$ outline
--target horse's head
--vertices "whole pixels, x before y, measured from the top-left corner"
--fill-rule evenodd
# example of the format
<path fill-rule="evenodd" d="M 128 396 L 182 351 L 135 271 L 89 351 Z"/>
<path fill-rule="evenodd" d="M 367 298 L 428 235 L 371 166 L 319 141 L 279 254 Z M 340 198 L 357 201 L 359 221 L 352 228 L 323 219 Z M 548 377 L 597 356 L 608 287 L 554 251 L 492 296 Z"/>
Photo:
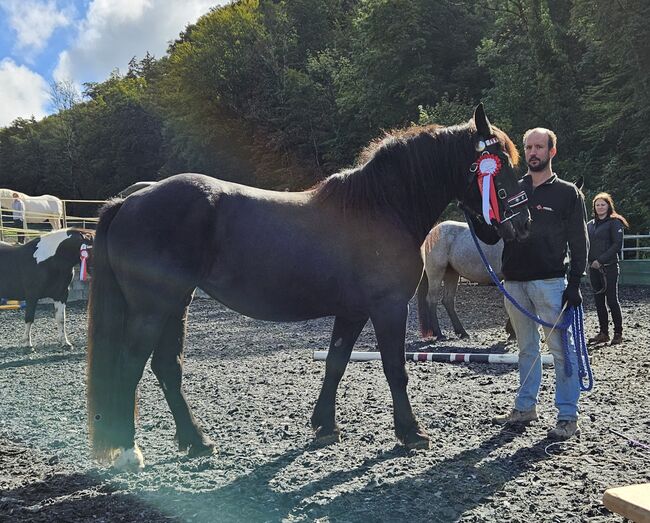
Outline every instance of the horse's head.
<path fill-rule="evenodd" d="M 527 205 L 527 195 L 519 185 L 514 169 L 520 157 L 513 142 L 504 132 L 490 124 L 484 112 L 483 105 L 479 104 L 475 110 L 473 118 L 477 133 L 473 136 L 476 158 L 470 169 L 469 186 L 460 202 L 488 222 L 497 227 L 499 234 L 505 239 L 524 239 L 529 235 L 530 215 Z"/>
<path fill-rule="evenodd" d="M 93 260 L 92 252 L 93 254 L 94 231 L 78 229 L 74 231 L 74 233 L 77 239 L 79 252 L 80 268 L 80 276 L 82 281 L 85 281 L 92 272 Z"/>

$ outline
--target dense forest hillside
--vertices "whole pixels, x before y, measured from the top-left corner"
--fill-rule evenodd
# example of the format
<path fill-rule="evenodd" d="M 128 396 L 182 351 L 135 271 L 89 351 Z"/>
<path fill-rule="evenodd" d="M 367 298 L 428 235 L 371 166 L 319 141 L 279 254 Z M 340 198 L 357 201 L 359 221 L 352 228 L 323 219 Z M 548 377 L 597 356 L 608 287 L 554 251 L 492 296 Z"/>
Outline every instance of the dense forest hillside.
<path fill-rule="evenodd" d="M 58 112 L 39 121 L 19 119 L 0 131 L 0 185 L 32 194 L 51 193 L 70 199 L 107 198 L 135 181 L 159 179 L 178 172 L 192 171 L 267 188 L 301 189 L 354 162 L 360 148 L 387 129 L 418 122 L 456 123 L 470 118 L 473 106 L 482 99 L 492 120 L 518 141 L 528 127 L 543 126 L 554 129 L 559 137 L 556 171 L 569 180 L 584 175 L 587 198 L 602 190 L 610 190 L 634 232 L 650 231 L 650 183 L 642 169 L 650 163 L 649 105 L 650 81 L 650 3 L 645 0 L 454 0 L 243 0 L 212 10 L 184 30 L 161 57 L 135 57 L 126 72 L 116 71 L 101 83 L 85 84 L 83 94 L 64 82 L 52 90 Z"/>

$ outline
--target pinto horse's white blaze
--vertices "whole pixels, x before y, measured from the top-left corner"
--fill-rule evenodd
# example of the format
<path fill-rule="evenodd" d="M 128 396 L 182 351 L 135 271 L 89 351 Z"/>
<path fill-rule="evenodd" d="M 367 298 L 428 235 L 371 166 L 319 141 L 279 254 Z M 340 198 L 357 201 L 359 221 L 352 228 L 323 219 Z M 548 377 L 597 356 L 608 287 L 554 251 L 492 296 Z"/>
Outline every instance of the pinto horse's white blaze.
<path fill-rule="evenodd" d="M 113 463 L 113 467 L 118 470 L 139 471 L 144 468 L 144 460 L 143 455 L 137 444 L 132 448 L 125 450 L 122 448 L 116 449 L 116 453 L 119 453 L 118 457 Z"/>
<path fill-rule="evenodd" d="M 55 318 L 58 328 L 59 337 L 59 341 L 62 346 L 66 346 L 70 347 L 71 345 L 67 337 L 65 326 L 65 318 L 66 304 L 62 302 L 54 301 L 55 314 Z"/>
<path fill-rule="evenodd" d="M 23 339 L 22 341 L 25 346 L 29 347 L 33 347 L 31 336 L 31 328 L 33 324 L 33 322 L 29 322 L 25 323 L 25 329 Z"/>
<path fill-rule="evenodd" d="M 71 237 L 70 233 L 64 229 L 45 235 L 40 238 L 33 256 L 36 260 L 37 264 L 42 262 L 54 256 L 60 244 L 67 239 Z"/>

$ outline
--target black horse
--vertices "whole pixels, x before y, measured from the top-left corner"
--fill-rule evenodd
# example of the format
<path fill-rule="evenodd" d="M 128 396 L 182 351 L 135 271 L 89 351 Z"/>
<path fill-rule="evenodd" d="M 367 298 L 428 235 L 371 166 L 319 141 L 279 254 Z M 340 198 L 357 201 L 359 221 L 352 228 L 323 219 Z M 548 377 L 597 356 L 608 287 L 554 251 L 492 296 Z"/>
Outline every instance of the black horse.
<path fill-rule="evenodd" d="M 0 241 L 0 297 L 8 299 L 25 300 L 25 333 L 22 341 L 25 346 L 32 347 L 31 328 L 34 321 L 36 307 L 39 299 L 48 297 L 54 299 L 55 318 L 58 325 L 59 341 L 62 346 L 71 346 L 65 331 L 65 311 L 68 295 L 68 289 L 73 277 L 73 267 L 80 263 L 82 246 L 92 247 L 94 232 L 80 229 L 68 228 L 46 234 L 23 245 L 11 245 Z"/>
<path fill-rule="evenodd" d="M 420 247 L 429 230 L 450 201 L 455 198 L 474 210 L 482 208 L 477 179 L 477 160 L 489 157 L 502 168 L 494 180 L 498 193 L 496 215 L 501 217 L 498 229 L 509 238 L 527 236 L 529 216 L 511 166 L 519 160 L 517 150 L 505 133 L 490 125 L 480 104 L 471 122 L 453 127 L 416 127 L 390 134 L 366 148 L 357 167 L 331 176 L 309 191 L 292 193 L 261 190 L 192 173 L 174 176 L 106 206 L 101 213 L 94 246 L 94 270 L 89 303 L 88 420 L 95 456 L 119 467 L 142 467 L 142 456 L 134 441 L 135 391 L 148 358 L 153 354 L 151 366 L 160 383 L 175 420 L 179 446 L 193 456 L 212 452 L 213 444 L 197 426 L 181 389 L 183 350 L 187 309 L 197 286 L 228 307 L 253 318 L 275 321 L 298 321 L 327 316 L 335 316 L 324 382 L 311 419 L 319 445 L 339 440 L 340 432 L 335 420 L 335 396 L 354 344 L 368 319 L 372 321 L 393 401 L 396 437 L 410 448 L 429 447 L 429 438 L 415 419 L 407 393 L 404 347 L 408 304 L 424 271 Z"/>

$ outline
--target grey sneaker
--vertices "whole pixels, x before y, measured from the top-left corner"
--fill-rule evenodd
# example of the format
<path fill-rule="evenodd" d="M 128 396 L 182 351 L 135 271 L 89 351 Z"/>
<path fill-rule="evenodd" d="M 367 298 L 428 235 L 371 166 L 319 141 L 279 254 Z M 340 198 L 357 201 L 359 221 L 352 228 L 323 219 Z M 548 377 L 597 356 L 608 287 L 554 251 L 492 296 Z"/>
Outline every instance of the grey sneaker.
<path fill-rule="evenodd" d="M 509 413 L 497 416 L 492 419 L 493 423 L 499 425 L 527 425 L 533 421 L 536 421 L 538 418 L 535 406 L 533 409 L 526 411 L 521 411 L 513 408 Z"/>
<path fill-rule="evenodd" d="M 580 436 L 580 429 L 576 420 L 559 420 L 555 428 L 549 431 L 547 435 L 549 439 L 562 440 L 566 440 L 574 436 Z"/>

